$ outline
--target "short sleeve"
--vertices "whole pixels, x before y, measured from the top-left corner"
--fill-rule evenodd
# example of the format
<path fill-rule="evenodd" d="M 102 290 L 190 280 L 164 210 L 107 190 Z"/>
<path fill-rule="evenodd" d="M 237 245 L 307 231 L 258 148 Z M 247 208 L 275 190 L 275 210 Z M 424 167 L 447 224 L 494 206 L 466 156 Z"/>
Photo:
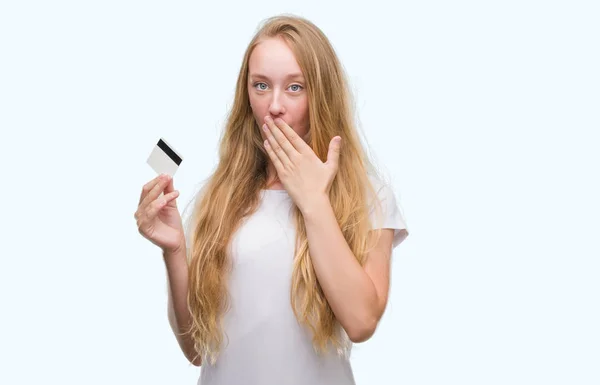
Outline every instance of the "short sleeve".
<path fill-rule="evenodd" d="M 399 245 L 408 236 L 409 232 L 405 217 L 403 214 L 401 204 L 396 198 L 395 194 L 391 186 L 374 179 L 372 179 L 374 187 L 377 193 L 377 197 L 381 205 L 381 217 L 377 217 L 377 207 L 373 204 L 377 202 L 371 202 L 370 206 L 370 219 L 373 229 L 384 228 L 394 229 L 393 248 Z"/>

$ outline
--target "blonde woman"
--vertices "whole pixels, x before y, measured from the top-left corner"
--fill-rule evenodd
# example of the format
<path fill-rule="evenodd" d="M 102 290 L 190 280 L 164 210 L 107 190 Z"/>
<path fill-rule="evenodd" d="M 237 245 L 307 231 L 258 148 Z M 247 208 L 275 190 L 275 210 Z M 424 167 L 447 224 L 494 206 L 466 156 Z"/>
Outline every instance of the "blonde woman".
<path fill-rule="evenodd" d="M 170 177 L 159 176 L 143 187 L 139 206 L 135 215 L 140 233 L 162 249 L 167 270 L 169 293 L 169 321 L 184 354 L 191 363 L 201 367 L 200 385 L 354 384 L 349 355 L 352 344 L 365 341 L 372 336 L 387 304 L 391 252 L 409 233 L 392 190 L 377 174 L 360 142 L 353 118 L 350 95 L 341 64 L 327 38 L 312 22 L 300 17 L 281 15 L 265 20 L 246 50 L 238 77 L 234 102 L 221 140 L 218 166 L 197 194 L 189 220 L 183 221 L 176 205 L 178 194 Z"/>

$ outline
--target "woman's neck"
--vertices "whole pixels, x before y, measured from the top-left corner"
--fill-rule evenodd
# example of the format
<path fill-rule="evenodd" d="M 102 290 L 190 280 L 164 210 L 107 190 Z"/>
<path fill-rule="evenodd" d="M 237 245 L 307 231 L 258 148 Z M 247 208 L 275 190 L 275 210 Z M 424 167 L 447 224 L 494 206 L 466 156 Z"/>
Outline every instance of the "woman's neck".
<path fill-rule="evenodd" d="M 270 161 L 267 168 L 267 181 L 265 189 L 276 190 L 282 190 L 285 188 L 284 187 L 279 178 L 277 174 L 276 170 L 274 166 Z"/>

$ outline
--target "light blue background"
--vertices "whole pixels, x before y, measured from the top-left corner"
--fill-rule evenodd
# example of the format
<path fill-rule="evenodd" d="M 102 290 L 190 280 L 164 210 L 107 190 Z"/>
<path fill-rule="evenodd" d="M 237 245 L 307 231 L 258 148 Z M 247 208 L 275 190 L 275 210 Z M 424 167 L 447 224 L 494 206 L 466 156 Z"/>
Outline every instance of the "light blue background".
<path fill-rule="evenodd" d="M 158 249 L 137 233 L 134 214 L 142 185 L 155 176 L 145 161 L 158 138 L 163 136 L 185 157 L 175 179 L 181 209 L 216 162 L 217 140 L 229 107 L 244 49 L 263 18 L 284 12 L 306 16 L 329 36 L 350 77 L 363 130 L 379 162 L 388 171 L 412 233 L 394 254 L 390 304 L 374 338 L 355 347 L 352 360 L 358 384 L 440 385 L 445 384 L 600 384 L 599 233 L 600 26 L 597 1 L 438 1 L 388 2 L 262 1 L 244 2 L 124 1 L 5 1 L 0 4 L 0 126 L 2 137 L 0 316 L 0 384 L 195 384 L 200 369 L 187 364 L 167 323 L 165 267 Z"/>

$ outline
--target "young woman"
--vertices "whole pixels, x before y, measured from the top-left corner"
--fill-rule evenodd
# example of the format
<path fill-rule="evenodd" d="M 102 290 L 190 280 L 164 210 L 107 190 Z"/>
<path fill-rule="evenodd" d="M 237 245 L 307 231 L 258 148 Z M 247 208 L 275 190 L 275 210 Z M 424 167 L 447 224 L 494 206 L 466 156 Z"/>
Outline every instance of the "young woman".
<path fill-rule="evenodd" d="M 140 233 L 162 249 L 169 282 L 169 320 L 182 350 L 189 361 L 202 368 L 199 383 L 204 385 L 229 384 L 354 384 L 349 358 L 352 342 L 362 342 L 371 337 L 385 309 L 388 296 L 391 252 L 409 233 L 390 186 L 383 183 L 366 155 L 357 133 L 346 79 L 334 50 L 321 30 L 304 18 L 283 15 L 267 19 L 247 48 L 238 77 L 234 103 L 221 141 L 219 163 L 196 197 L 192 214 L 184 225 L 176 204 L 177 192 L 169 176 L 159 176 L 144 186 L 135 216 Z"/>

